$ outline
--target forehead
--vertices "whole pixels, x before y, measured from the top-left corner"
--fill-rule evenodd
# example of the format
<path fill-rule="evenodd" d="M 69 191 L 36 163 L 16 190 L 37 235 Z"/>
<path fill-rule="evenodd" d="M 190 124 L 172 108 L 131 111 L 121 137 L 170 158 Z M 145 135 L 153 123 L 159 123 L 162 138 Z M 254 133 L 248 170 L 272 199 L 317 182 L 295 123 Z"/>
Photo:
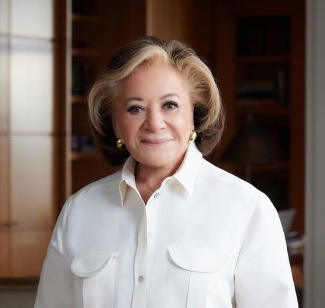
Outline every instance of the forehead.
<path fill-rule="evenodd" d="M 189 85 L 187 81 L 181 73 L 177 68 L 171 65 L 156 65 L 152 66 L 140 65 L 124 80 L 120 89 L 120 94 L 126 91 L 133 90 L 161 90 L 161 91 L 172 90 L 172 89 L 181 91 L 189 93 Z"/>

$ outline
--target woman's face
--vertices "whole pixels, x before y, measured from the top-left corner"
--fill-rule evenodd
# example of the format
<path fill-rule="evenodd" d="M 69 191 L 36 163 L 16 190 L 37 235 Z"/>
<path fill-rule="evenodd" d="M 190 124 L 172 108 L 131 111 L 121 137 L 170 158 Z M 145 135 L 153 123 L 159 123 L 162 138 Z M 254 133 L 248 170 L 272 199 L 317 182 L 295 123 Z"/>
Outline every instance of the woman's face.
<path fill-rule="evenodd" d="M 163 66 L 161 67 L 143 67 L 136 69 L 134 73 L 125 81 L 118 94 L 115 109 L 113 113 L 113 125 L 116 136 L 124 141 L 126 147 L 130 153 L 140 165 L 152 168 L 168 167 L 170 169 L 176 169 L 181 163 L 188 146 L 188 140 L 194 126 L 193 121 L 193 105 L 190 100 L 189 91 L 187 84 L 181 75 L 172 66 Z"/>

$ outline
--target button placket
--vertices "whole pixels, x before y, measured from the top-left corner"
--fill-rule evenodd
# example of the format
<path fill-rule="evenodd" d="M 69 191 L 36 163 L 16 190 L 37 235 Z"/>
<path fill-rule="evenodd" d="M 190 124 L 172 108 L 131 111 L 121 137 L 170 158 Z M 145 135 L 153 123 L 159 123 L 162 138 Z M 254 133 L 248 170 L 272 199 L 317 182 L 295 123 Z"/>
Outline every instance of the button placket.
<path fill-rule="evenodd" d="M 146 284 L 145 283 L 146 272 L 147 262 L 147 242 L 145 238 L 147 234 L 147 215 L 145 211 L 139 232 L 138 241 L 138 247 L 136 252 L 134 268 L 134 275 L 135 285 L 132 303 L 132 307 L 144 307 L 145 305 Z"/>

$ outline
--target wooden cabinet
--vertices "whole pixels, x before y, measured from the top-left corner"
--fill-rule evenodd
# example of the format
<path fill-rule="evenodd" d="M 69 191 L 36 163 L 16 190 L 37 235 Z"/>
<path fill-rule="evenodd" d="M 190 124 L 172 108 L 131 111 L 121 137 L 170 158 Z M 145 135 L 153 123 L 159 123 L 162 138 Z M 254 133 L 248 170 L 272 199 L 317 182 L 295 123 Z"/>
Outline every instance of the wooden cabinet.
<path fill-rule="evenodd" d="M 86 2 L 84 1 L 73 1 L 72 6 L 69 16 L 71 28 L 71 54 L 71 80 L 72 82 L 68 102 L 68 108 L 71 108 L 71 116 L 70 121 L 71 135 L 69 152 L 67 156 L 69 159 L 69 169 L 71 172 L 71 182 L 70 193 L 74 193 L 87 184 L 110 173 L 105 163 L 101 162 L 101 167 L 98 167 L 98 161 L 101 157 L 93 142 L 91 135 L 87 116 L 88 112 L 87 107 L 87 95 L 90 88 L 100 70 L 100 59 L 101 51 L 99 43 L 99 34 L 103 26 L 98 14 L 99 6 L 99 1 Z"/>
<path fill-rule="evenodd" d="M 36 0 L 32 1 L 0 1 L 1 20 L 0 25 L 0 107 L 1 111 L 0 132 L 0 277 L 12 277 L 39 276 L 56 215 L 56 172 L 57 158 L 55 154 L 57 149 L 58 135 L 55 124 L 54 79 L 54 57 L 53 4 L 52 0 Z"/>
<path fill-rule="evenodd" d="M 67 1 L 67 53 L 68 57 L 67 68 L 67 76 L 70 76 L 72 82 L 66 82 L 71 86 L 67 88 L 66 110 L 68 115 L 67 124 L 66 168 L 65 172 L 67 185 L 66 190 L 66 197 L 88 184 L 112 173 L 118 169 L 109 166 L 102 157 L 92 138 L 88 120 L 88 115 L 87 96 L 90 89 L 106 62 L 112 49 L 110 42 L 112 33 L 112 29 L 108 28 L 107 21 L 113 13 L 105 1 L 98 0 L 94 1 Z"/>
<path fill-rule="evenodd" d="M 303 234 L 304 226 L 304 89 L 304 1 L 273 2 L 269 4 L 253 1 L 217 1 L 215 42 L 216 54 L 216 75 L 227 110 L 227 124 L 225 140 L 212 159 L 216 163 L 250 182 L 269 196 L 278 210 L 290 208 L 296 209 L 296 217 L 293 229 Z"/>

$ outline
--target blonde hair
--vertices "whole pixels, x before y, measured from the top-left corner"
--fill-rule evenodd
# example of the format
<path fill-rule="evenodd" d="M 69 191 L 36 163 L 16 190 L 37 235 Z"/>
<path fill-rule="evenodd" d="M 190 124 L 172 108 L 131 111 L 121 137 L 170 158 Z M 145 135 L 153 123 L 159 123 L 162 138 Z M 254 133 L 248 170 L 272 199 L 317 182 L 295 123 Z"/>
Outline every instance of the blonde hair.
<path fill-rule="evenodd" d="M 126 79 L 134 70 L 143 65 L 151 67 L 158 66 L 170 65 L 176 68 L 189 86 L 191 100 L 194 106 L 194 125 L 198 136 L 195 142 L 198 148 L 204 156 L 208 155 L 220 141 L 224 126 L 224 111 L 218 88 L 211 72 L 205 64 L 196 54 L 193 50 L 177 40 L 164 40 L 154 37 L 143 37 L 122 47 L 114 54 L 109 63 L 91 89 L 89 96 L 89 110 L 90 122 L 94 137 L 98 143 L 106 160 L 112 165 L 118 165 L 123 163 L 129 155 L 127 148 L 117 149 L 116 144 L 116 137 L 112 125 L 111 116 L 115 103 L 117 94 Z"/>

